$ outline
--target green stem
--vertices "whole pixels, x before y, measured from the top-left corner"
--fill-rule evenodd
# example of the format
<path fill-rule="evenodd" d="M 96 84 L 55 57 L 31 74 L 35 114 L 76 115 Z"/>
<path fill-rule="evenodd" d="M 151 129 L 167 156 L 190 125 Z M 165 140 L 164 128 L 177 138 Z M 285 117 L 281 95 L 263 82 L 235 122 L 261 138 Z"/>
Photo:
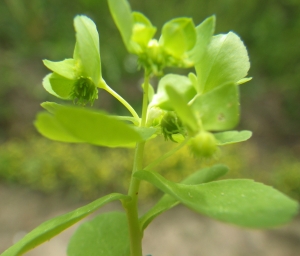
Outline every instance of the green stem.
<path fill-rule="evenodd" d="M 189 140 L 189 139 L 190 138 L 186 139 L 176 147 L 169 151 L 163 155 L 159 157 L 144 168 L 142 169 L 145 170 L 150 170 L 157 165 L 172 155 L 186 145 Z"/>
<path fill-rule="evenodd" d="M 130 244 L 130 248 L 131 256 L 142 256 L 142 242 L 143 232 L 140 227 L 139 223 L 138 208 L 138 197 L 140 182 L 141 181 L 133 177 L 134 173 L 139 170 L 143 170 L 143 157 L 144 153 L 145 141 L 136 144 L 134 160 L 132 174 L 129 187 L 128 194 L 132 199 L 129 202 L 125 202 L 123 205 L 125 209 L 127 217 L 129 228 Z M 148 103 L 148 95 L 149 79 L 149 75 L 145 74 L 144 86 L 143 95 L 142 114 L 140 126 L 143 127 L 145 126 L 146 122 Z"/>
<path fill-rule="evenodd" d="M 119 102 L 123 104 L 132 115 L 132 116 L 138 120 L 139 120 L 139 117 L 135 110 L 132 107 L 127 101 L 111 88 L 108 86 L 104 80 L 102 80 L 99 84 L 99 86 L 98 87 L 103 89 L 105 90 L 118 100 Z"/>

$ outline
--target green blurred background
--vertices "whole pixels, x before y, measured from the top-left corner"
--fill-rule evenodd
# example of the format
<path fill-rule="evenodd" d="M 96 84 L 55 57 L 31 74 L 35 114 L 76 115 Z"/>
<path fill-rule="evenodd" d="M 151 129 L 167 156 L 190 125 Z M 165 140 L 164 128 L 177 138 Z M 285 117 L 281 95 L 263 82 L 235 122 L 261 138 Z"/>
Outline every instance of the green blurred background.
<path fill-rule="evenodd" d="M 135 107 L 139 106 L 141 97 L 140 82 L 142 75 L 141 71 L 137 71 L 133 57 L 127 54 L 118 31 L 111 17 L 105 0 L 77 0 L 73 1 L 47 0 L 1 0 L 0 5 L 0 183 L 12 186 L 25 186 L 44 193 L 55 193 L 75 199 L 93 199 L 107 192 L 116 191 L 125 192 L 132 163 L 132 150 L 98 148 L 87 145 L 71 145 L 49 141 L 43 138 L 34 130 L 33 123 L 36 113 L 41 110 L 40 102 L 58 100 L 45 92 L 41 84 L 42 78 L 49 72 L 42 64 L 42 59 L 59 60 L 72 56 L 75 39 L 73 25 L 73 19 L 76 14 L 86 14 L 94 20 L 100 34 L 100 44 L 103 74 L 106 81 Z M 241 99 L 242 111 L 241 122 L 238 129 L 248 129 L 254 132 L 253 138 L 248 142 L 223 148 L 218 159 L 203 163 L 191 157 L 186 149 L 159 166 L 159 171 L 176 182 L 186 175 L 203 166 L 211 164 L 216 161 L 228 164 L 232 170 L 227 177 L 237 177 L 252 178 L 274 186 L 293 197 L 300 200 L 300 46 L 300 0 L 294 0 L 222 0 L 205 1 L 201 0 L 130 0 L 132 9 L 143 12 L 158 29 L 158 34 L 164 22 L 177 16 L 191 16 L 197 25 L 208 16 L 216 13 L 217 19 L 216 33 L 225 33 L 232 30 L 241 36 L 248 49 L 252 65 L 249 76 L 253 76 L 253 81 L 241 86 Z M 95 107 L 104 109 L 112 113 L 126 114 L 126 111 L 107 94 L 101 92 Z M 160 138 L 149 144 L 146 156 L 148 162 L 173 146 Z M 155 190 L 149 186 L 143 188 L 145 197 L 157 195 Z"/>

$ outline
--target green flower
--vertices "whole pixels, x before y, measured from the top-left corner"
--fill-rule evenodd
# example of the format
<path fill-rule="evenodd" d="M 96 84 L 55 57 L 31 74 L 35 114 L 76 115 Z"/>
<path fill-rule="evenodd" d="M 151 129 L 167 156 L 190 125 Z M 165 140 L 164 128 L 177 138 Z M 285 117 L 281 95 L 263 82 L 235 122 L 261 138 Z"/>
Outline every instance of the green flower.
<path fill-rule="evenodd" d="M 46 90 L 53 95 L 59 98 L 67 100 L 71 100 L 75 103 L 82 105 L 89 103 L 93 105 L 94 101 L 98 98 L 98 92 L 97 87 L 102 88 L 104 85 L 101 74 L 100 50 L 99 43 L 99 36 L 95 25 L 93 21 L 87 17 L 81 15 L 74 18 L 74 25 L 76 32 L 76 43 L 74 53 L 72 59 L 66 59 L 62 61 L 55 62 L 47 60 L 43 61 L 46 67 L 53 71 L 53 73 L 47 75 L 43 81 L 43 85 Z"/>

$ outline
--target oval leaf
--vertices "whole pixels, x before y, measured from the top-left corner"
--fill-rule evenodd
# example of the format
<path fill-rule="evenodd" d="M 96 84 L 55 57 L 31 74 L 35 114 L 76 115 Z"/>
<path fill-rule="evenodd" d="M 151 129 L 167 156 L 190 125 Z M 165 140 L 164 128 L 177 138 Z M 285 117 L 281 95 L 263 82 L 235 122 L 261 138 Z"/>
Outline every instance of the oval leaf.
<path fill-rule="evenodd" d="M 250 67 L 250 64 L 248 54 L 246 48 L 240 38 L 233 32 L 229 32 L 228 34 L 223 34 L 212 37 L 212 39 L 206 51 L 202 57 L 195 67 L 198 78 L 199 84 L 199 92 L 207 92 L 211 90 L 220 85 L 231 82 L 235 83 L 246 76 Z"/>
<path fill-rule="evenodd" d="M 124 43 L 128 51 L 131 51 L 130 41 L 131 39 L 133 27 L 133 19 L 130 6 L 128 2 L 125 0 L 108 0 L 109 9 L 114 21 L 120 32 Z"/>
<path fill-rule="evenodd" d="M 196 94 L 196 90 L 194 89 L 193 84 L 189 78 L 185 76 L 174 74 L 168 74 L 161 78 L 158 85 L 157 92 L 154 96 L 153 100 L 150 105 L 156 105 L 163 109 L 168 110 L 172 110 L 172 107 L 170 103 L 168 95 L 166 91 L 166 86 L 170 86 L 174 88 L 184 98 L 186 102 L 190 101 Z"/>
<path fill-rule="evenodd" d="M 186 52 L 192 49 L 195 45 L 197 36 L 194 24 L 192 18 L 177 18 L 167 22 L 162 29 L 162 35 L 160 39 L 160 43 L 164 48 L 167 51 L 172 55 L 179 58 Z"/>
<path fill-rule="evenodd" d="M 141 128 L 126 124 L 127 123 L 121 121 L 116 118 L 108 116 L 102 112 L 94 111 L 87 109 L 75 107 L 62 106 L 57 107 L 53 115 L 46 113 L 41 113 L 37 116 L 37 120 L 35 121 L 35 125 L 40 133 L 50 139 L 65 142 L 86 142 L 95 145 L 111 147 L 129 147 L 134 146 L 134 143 L 149 139 L 157 130 L 153 128 Z"/>
<path fill-rule="evenodd" d="M 290 221 L 298 212 L 298 203 L 271 187 L 249 180 L 228 180 L 216 181 L 198 185 L 186 185 L 173 183 L 167 180 L 157 173 L 146 171 L 137 171 L 134 176 L 142 180 L 146 180 L 164 192 L 172 196 L 188 207 L 200 213 L 218 220 L 246 227 L 257 228 L 269 228 L 284 224 Z"/>
<path fill-rule="evenodd" d="M 241 142 L 248 140 L 252 136 L 252 132 L 250 131 L 244 130 L 246 131 L 229 131 L 218 133 L 213 134 L 217 141 L 217 145 L 224 145 L 236 143 Z"/>
<path fill-rule="evenodd" d="M 177 114 L 180 119 L 191 131 L 196 132 L 198 131 L 198 127 L 197 120 L 191 108 L 187 103 L 180 93 L 179 93 L 172 87 L 167 85 L 166 90 L 166 91 L 169 97 L 169 101 L 172 107 Z"/>
<path fill-rule="evenodd" d="M 194 110 L 198 112 L 202 121 L 204 128 L 211 131 L 217 131 L 231 129 L 238 123 L 239 119 L 239 96 L 238 87 L 233 84 L 226 84 L 215 89 L 207 93 L 197 96 L 193 102 L 191 106 Z"/>
<path fill-rule="evenodd" d="M 81 62 L 83 76 L 91 78 L 96 86 L 97 86 L 101 78 L 101 69 L 100 54 L 99 37 L 98 32 L 96 26 L 93 21 L 89 18 L 83 15 L 75 16 L 74 24 L 76 32 L 76 42 Z"/>
<path fill-rule="evenodd" d="M 129 237 L 127 219 L 125 214 L 120 212 L 110 212 L 108 213 L 100 214 L 92 220 L 84 223 L 79 227 L 71 238 L 67 250 L 67 254 L 71 256 L 81 256 L 85 255 L 92 256 L 126 256 L 130 254 L 129 241 Z"/>
<path fill-rule="evenodd" d="M 75 79 L 76 78 L 75 65 L 75 60 L 73 59 L 64 59 L 66 60 L 54 62 L 47 60 L 43 60 L 44 65 L 51 70 L 59 75 L 71 80 Z"/>
<path fill-rule="evenodd" d="M 21 255 L 26 252 L 32 249 L 42 243 L 47 241 L 61 232 L 74 224 L 104 205 L 110 202 L 118 200 L 127 200 L 131 197 L 121 194 L 113 193 L 100 198 L 93 202 L 66 214 L 56 217 L 43 223 L 39 226 L 33 230 L 20 240 L 11 247 L 1 254 L 1 256 L 16 256 Z"/>
<path fill-rule="evenodd" d="M 210 42 L 214 32 L 215 28 L 215 16 L 211 16 L 206 19 L 200 24 L 196 27 L 196 32 L 197 36 L 196 43 L 194 47 L 191 51 L 188 52 L 189 58 L 196 64 L 200 61 L 207 48 L 207 47 Z"/>
<path fill-rule="evenodd" d="M 194 173 L 182 181 L 181 184 L 193 185 L 198 184 L 209 182 L 215 180 L 224 175 L 228 172 L 227 166 L 219 164 L 214 166 L 202 169 Z M 162 213 L 170 209 L 180 203 L 177 199 L 167 194 L 165 194 L 151 209 L 140 218 L 139 222 L 142 230 L 143 230 L 149 225 L 152 220 Z"/>

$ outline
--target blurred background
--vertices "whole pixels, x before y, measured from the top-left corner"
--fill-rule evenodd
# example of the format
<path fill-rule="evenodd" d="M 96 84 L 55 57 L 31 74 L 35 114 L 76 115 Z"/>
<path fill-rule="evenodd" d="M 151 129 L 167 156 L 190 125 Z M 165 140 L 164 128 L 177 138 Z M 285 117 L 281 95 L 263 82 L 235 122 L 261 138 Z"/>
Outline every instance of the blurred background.
<path fill-rule="evenodd" d="M 50 72 L 42 65 L 42 59 L 61 60 L 72 56 L 75 41 L 73 19 L 76 14 L 86 14 L 94 20 L 100 34 L 100 46 L 103 75 L 108 84 L 138 109 L 141 97 L 140 83 L 143 73 L 136 70 L 135 59 L 126 52 L 119 33 L 111 17 L 105 0 L 76 0 L 71 2 L 56 0 L 1 0 L 0 5 L 0 197 L 0 233 L 4 234 L 0 242 L 0 252 L 8 247 L 16 233 L 21 229 L 28 231 L 41 222 L 18 225 L 18 214 L 15 220 L 7 219 L 8 212 L 3 208 L 16 207 L 14 213 L 22 211 L 19 200 L 23 196 L 24 211 L 30 198 L 38 198 L 34 207 L 38 208 L 41 201 L 55 202 L 63 207 L 76 205 L 85 201 L 89 201 L 112 191 L 126 192 L 132 161 L 132 150 L 120 149 L 107 149 L 86 145 L 71 145 L 49 141 L 38 134 L 33 125 L 36 113 L 41 110 L 40 103 L 46 101 L 59 101 L 44 91 L 41 83 L 44 76 Z M 191 157 L 190 153 L 185 149 L 159 166 L 159 171 L 168 178 L 177 181 L 201 167 L 218 162 L 227 164 L 232 169 L 227 178 L 251 178 L 273 186 L 300 202 L 300 20 L 300 0 L 243 0 L 212 1 L 196 0 L 130 0 L 132 9 L 143 12 L 158 29 L 157 36 L 163 24 L 172 18 L 182 16 L 191 16 L 197 25 L 208 16 L 216 14 L 217 18 L 216 33 L 225 33 L 231 30 L 240 35 L 248 49 L 251 63 L 251 69 L 249 75 L 253 77 L 253 81 L 241 86 L 241 121 L 237 129 L 245 129 L 252 130 L 254 134 L 250 141 L 223 148 L 217 160 L 201 162 Z M 104 92 L 100 92 L 99 99 L 94 106 L 112 113 L 127 114 L 120 104 Z M 158 156 L 174 145 L 159 138 L 148 145 L 145 162 Z M 150 201 L 160 195 L 150 186 L 144 185 L 142 196 Z M 299 244 L 300 234 L 296 240 Z"/>

